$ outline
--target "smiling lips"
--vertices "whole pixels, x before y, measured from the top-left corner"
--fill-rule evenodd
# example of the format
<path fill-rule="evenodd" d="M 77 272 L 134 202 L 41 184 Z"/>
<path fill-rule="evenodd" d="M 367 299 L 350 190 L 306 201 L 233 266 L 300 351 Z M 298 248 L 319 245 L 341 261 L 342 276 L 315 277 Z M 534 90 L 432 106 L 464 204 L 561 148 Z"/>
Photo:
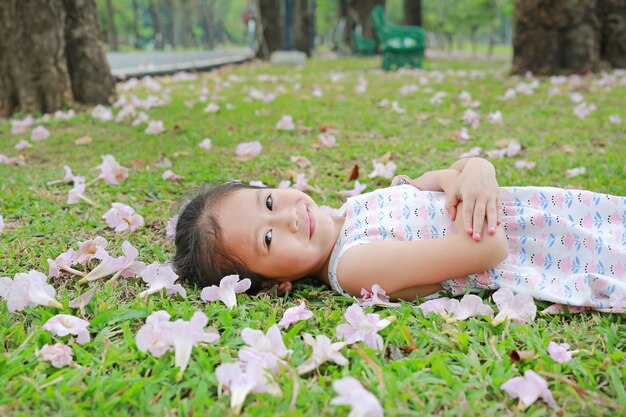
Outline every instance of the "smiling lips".
<path fill-rule="evenodd" d="M 310 212 L 307 207 L 307 214 L 309 221 L 309 238 L 310 240 L 312 236 L 316 227 L 315 218 L 311 212 Z"/>

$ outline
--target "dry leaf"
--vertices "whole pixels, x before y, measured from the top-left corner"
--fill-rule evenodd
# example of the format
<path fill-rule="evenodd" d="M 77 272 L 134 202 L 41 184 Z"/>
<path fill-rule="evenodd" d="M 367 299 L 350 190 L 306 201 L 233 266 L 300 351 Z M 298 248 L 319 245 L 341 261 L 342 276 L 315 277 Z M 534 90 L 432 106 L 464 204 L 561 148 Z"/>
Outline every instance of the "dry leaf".
<path fill-rule="evenodd" d="M 417 122 L 422 123 L 426 122 L 430 117 L 430 115 L 421 113 L 415 115 L 415 118 Z"/>
<path fill-rule="evenodd" d="M 392 158 L 392 153 L 389 151 L 387 152 L 376 160 L 376 161 L 380 163 L 385 164 L 391 160 Z"/>
<path fill-rule="evenodd" d="M 176 159 L 182 156 L 189 156 L 189 152 L 187 151 L 178 151 L 173 153 L 172 157 Z"/>
<path fill-rule="evenodd" d="M 91 289 L 74 299 L 69 302 L 69 307 L 76 309 L 82 309 L 91 302 L 94 296 L 96 291 L 96 287 L 92 287 Z"/>
<path fill-rule="evenodd" d="M 147 163 L 145 161 L 139 160 L 132 160 L 131 163 L 132 166 L 135 167 L 141 167 L 146 165 Z"/>
<path fill-rule="evenodd" d="M 345 181 L 347 183 L 353 180 L 354 180 L 358 179 L 359 175 L 359 169 L 358 164 L 355 164 L 350 170 L 349 174 Z"/>
<path fill-rule="evenodd" d="M 511 138 L 503 138 L 505 139 L 501 139 L 495 142 L 495 144 L 497 147 L 504 148 L 508 147 L 510 144 L 519 142 L 515 139 Z"/>
<path fill-rule="evenodd" d="M 91 136 L 87 135 L 85 135 L 75 140 L 74 143 L 76 145 L 86 145 L 92 143 L 93 140 Z"/>
<path fill-rule="evenodd" d="M 536 356 L 535 354 L 535 350 L 525 351 L 519 351 L 515 349 L 512 349 L 509 356 L 512 363 L 517 362 L 523 361 L 527 359 L 532 359 Z"/>

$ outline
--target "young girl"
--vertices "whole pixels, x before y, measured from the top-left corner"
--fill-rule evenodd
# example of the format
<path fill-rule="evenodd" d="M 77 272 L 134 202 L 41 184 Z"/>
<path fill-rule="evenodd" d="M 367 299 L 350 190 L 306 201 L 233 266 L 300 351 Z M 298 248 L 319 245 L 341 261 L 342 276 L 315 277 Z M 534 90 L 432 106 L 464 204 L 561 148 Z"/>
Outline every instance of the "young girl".
<path fill-rule="evenodd" d="M 201 286 L 217 284 L 224 275 L 235 274 L 251 278 L 253 291 L 277 282 L 280 292 L 290 290 L 292 281 L 305 277 L 315 277 L 342 294 L 355 296 L 377 283 L 393 298 L 414 300 L 418 297 L 436 298 L 441 290 L 449 290 L 455 295 L 503 287 L 530 294 L 536 299 L 611 312 L 626 312 L 626 198 L 584 191 L 544 187 L 497 187 L 493 165 L 479 157 L 459 160 L 448 169 L 429 172 L 414 180 L 401 176 L 394 179 L 392 186 L 348 199 L 336 215 L 328 215 L 306 194 L 294 189 L 269 189 L 231 182 L 201 193 L 186 205 L 179 217 L 175 238 L 177 249 L 174 264 L 182 277 Z"/>

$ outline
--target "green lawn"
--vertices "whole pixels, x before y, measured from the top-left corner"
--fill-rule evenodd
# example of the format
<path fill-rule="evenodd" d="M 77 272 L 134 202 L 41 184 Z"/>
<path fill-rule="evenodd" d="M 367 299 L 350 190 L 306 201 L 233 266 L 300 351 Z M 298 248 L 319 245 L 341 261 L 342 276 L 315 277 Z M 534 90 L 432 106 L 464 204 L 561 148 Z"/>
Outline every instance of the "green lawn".
<path fill-rule="evenodd" d="M 507 89 L 532 80 L 509 77 L 504 63 L 427 61 L 425 72 L 381 73 L 378 58 L 309 61 L 304 69 L 279 68 L 256 62 L 200 75 L 196 81 L 176 82 L 161 78 L 162 90 L 150 93 L 142 87 L 118 94 L 169 97 L 169 104 L 146 111 L 152 120 L 162 120 L 167 130 L 157 136 L 144 134 L 145 125 L 96 121 L 87 107 L 70 120 L 41 122 L 51 133 L 50 138 L 18 153 L 13 147 L 23 136 L 12 135 L 8 120 L 0 120 L 0 154 L 25 156 L 25 166 L 0 165 L 0 212 L 6 226 L 0 237 L 0 277 L 33 270 L 48 273 L 47 260 L 97 235 L 107 238 L 111 255 L 120 256 L 124 239 L 140 250 L 139 261 L 165 262 L 175 253 L 172 241 L 164 233 L 177 200 L 203 181 L 221 179 L 259 180 L 273 187 L 290 176 L 290 171 L 301 172 L 322 192 L 312 194 L 318 205 L 341 206 L 337 191 L 354 187 L 345 180 L 356 163 L 368 191 L 388 185 L 386 178 L 367 179 L 373 160 L 390 151 L 398 173 L 416 177 L 424 171 L 446 167 L 474 146 L 493 150 L 502 139 L 515 139 L 523 146 L 519 156 L 494 161 L 501 185 L 547 185 L 580 187 L 610 194 L 626 195 L 625 77 L 584 76 L 577 82 L 554 85 L 545 78 L 532 95 L 519 94 L 511 100 L 498 99 Z M 218 399 L 215 366 L 236 360 L 243 327 L 265 330 L 281 318 L 284 310 L 304 298 L 315 316 L 282 332 L 286 346 L 294 351 L 289 362 L 295 369 L 311 352 L 300 336 L 305 333 L 333 336 L 351 302 L 322 287 L 303 286 L 283 298 L 266 294 L 256 297 L 238 296 L 239 305 L 230 311 L 221 304 L 200 301 L 200 289 L 188 288 L 188 299 L 155 294 L 143 302 L 135 296 L 147 287 L 140 279 L 123 279 L 117 287 L 96 280 L 97 293 L 83 315 L 90 322 L 91 342 L 84 345 L 72 344 L 76 366 L 59 369 L 37 359 L 35 350 L 59 340 L 40 328 L 57 310 L 41 306 L 10 314 L 5 302 L 0 302 L 0 415 L 52 416 L 101 415 L 225 416 L 230 412 L 228 395 Z M 626 407 L 625 326 L 623 316 L 595 313 L 567 316 L 540 316 L 530 325 L 503 324 L 494 328 L 483 318 L 448 324 L 438 316 L 425 317 L 405 301 L 399 309 L 365 309 L 398 319 L 381 332 L 385 341 L 384 354 L 358 344 L 344 348 L 349 366 L 324 365 L 316 372 L 297 378 L 288 369 L 276 377 L 283 395 L 251 394 L 241 414 L 248 416 L 348 415 L 348 407 L 331 406 L 333 379 L 353 375 L 380 400 L 387 416 L 501 416 L 505 415 L 620 416 Z M 194 348 L 190 364 L 179 383 L 172 352 L 158 358 L 137 351 L 135 335 L 151 312 L 166 309 L 174 319 L 188 319 L 200 309 L 222 336 L 219 342 Z M 121 185 L 91 184 L 84 193 L 98 205 L 65 203 L 71 185 L 47 185 L 48 181 L 62 178 L 65 163 L 89 181 L 98 175 L 96 168 L 104 154 L 112 154 L 131 174 Z M 539 399 L 524 413 L 499 385 L 531 368 L 546 380 L 560 410 L 555 412 Z M 114 233 L 101 218 L 113 201 L 128 204 L 145 218 L 145 226 L 131 233 Z M 480 102 L 481 125 L 466 143 L 453 140 L 453 134 L 464 126 L 461 118 L 466 109 L 458 98 L 463 90 Z M 51 281 L 67 314 L 81 315 L 66 305 L 85 290 L 75 277 L 64 275 Z M 578 352 L 569 363 L 557 364 L 546 351 L 549 342 L 568 343 Z M 235 160 L 236 144 L 256 140 L 263 145 L 261 154 L 247 163 Z M 583 120 L 574 115 L 569 86 L 598 108 Z M 155 163 L 163 154 L 172 161 L 174 173 L 184 176 L 182 183 L 163 180 Z M 335 148 L 314 147 L 321 128 L 327 125 L 339 131 Z M 275 102 L 247 101 L 249 87 L 278 94 Z M 277 131 L 273 128 L 283 115 L 291 115 L 299 128 L 293 131 Z M 512 364 L 510 350 L 536 350 L 536 358 Z M 294 155 L 305 155 L 313 164 L 301 170 L 289 159 Z M 404 113 L 378 106 L 382 99 L 397 100 Z M 504 125 L 489 124 L 486 113 L 501 110 Z M 534 170 L 517 170 L 513 164 L 522 159 L 538 163 Z M 352 93 L 361 76 L 369 82 L 365 95 Z M 566 179 L 565 171 L 585 166 L 586 174 Z M 204 137 L 212 138 L 213 148 L 207 152 L 197 147 Z M 211 100 L 222 107 L 218 114 L 202 112 Z M 94 139 L 89 145 L 75 145 L 73 141 L 87 134 Z M 429 103 L 439 90 L 448 94 L 439 105 Z M 414 83 L 418 89 L 403 96 L 400 88 Z M 205 85 L 210 90 L 206 103 L 197 101 Z M 311 95 L 314 85 L 322 88 L 322 98 Z M 622 124 L 609 123 L 610 115 L 620 115 Z"/>

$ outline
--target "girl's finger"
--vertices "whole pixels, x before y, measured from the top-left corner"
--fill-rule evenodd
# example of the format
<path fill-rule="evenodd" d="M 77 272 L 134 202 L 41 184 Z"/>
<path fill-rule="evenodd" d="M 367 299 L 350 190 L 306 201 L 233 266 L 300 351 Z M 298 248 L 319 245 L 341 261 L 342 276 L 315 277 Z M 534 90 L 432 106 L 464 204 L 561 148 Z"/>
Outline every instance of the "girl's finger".
<path fill-rule="evenodd" d="M 457 195 L 451 195 L 446 197 L 445 209 L 449 215 L 451 219 L 451 220 L 455 221 L 457 212 L 456 208 L 460 200 Z"/>
<path fill-rule="evenodd" d="M 485 218 L 486 203 L 482 200 L 477 200 L 476 204 L 474 208 L 473 219 L 473 239 L 477 241 L 481 241 L 481 234 Z"/>
<path fill-rule="evenodd" d="M 465 226 L 466 232 L 471 236 L 475 230 L 473 223 L 473 218 L 475 201 L 473 200 L 469 201 L 464 199 L 463 202 L 463 219 Z"/>
<path fill-rule="evenodd" d="M 498 199 L 497 197 L 496 202 L 497 211 L 496 209 L 497 215 L 497 225 L 501 225 L 502 223 L 502 205 L 500 197 L 498 195 Z"/>
<path fill-rule="evenodd" d="M 487 217 L 488 233 L 492 235 L 495 234 L 498 218 L 497 214 L 496 205 L 497 203 L 494 202 L 494 200 L 490 200 L 488 204 L 487 211 Z"/>

